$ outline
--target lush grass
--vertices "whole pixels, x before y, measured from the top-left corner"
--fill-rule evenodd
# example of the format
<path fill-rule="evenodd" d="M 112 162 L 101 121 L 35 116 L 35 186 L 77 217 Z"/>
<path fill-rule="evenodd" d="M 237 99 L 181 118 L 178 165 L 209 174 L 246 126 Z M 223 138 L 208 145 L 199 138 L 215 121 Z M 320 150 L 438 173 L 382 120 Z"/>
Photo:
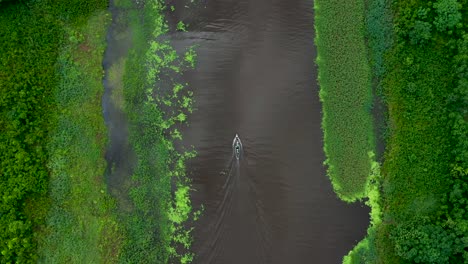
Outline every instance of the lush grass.
<path fill-rule="evenodd" d="M 390 0 L 374 0 L 366 2 L 366 16 L 365 23 L 366 29 L 365 33 L 368 53 L 369 62 L 372 70 L 372 74 L 374 95 L 381 99 L 385 98 L 382 86 L 382 79 L 385 75 L 387 66 L 384 59 L 385 54 L 391 47 L 393 42 L 391 12 L 389 5 Z M 380 235 L 385 233 L 381 231 L 382 215 L 382 201 L 381 196 L 382 176 L 380 170 L 380 164 L 374 161 L 372 167 L 372 172 L 366 195 L 368 199 L 366 203 L 371 209 L 371 220 L 370 225 L 367 231 L 367 236 L 355 246 L 343 260 L 343 263 L 349 264 L 376 263 L 381 263 L 381 259 L 379 259 L 379 255 L 389 255 L 384 252 L 378 252 L 383 248 L 377 248 L 377 238 L 387 239 Z"/>
<path fill-rule="evenodd" d="M 364 1 L 360 0 L 346 1 L 334 1 L 316 0 L 315 5 L 315 20 L 316 36 L 315 40 L 318 51 L 317 63 L 319 68 L 320 97 L 322 102 L 323 115 L 322 126 L 324 133 L 324 147 L 328 169 L 327 173 L 331 180 L 335 191 L 342 200 L 351 201 L 364 197 L 366 186 L 371 169 L 370 153 L 374 151 L 374 140 L 372 119 L 370 111 L 372 106 L 372 98 L 370 70 L 367 59 L 364 36 Z"/>
<path fill-rule="evenodd" d="M 57 127 L 52 133 L 48 148 L 50 155 L 48 165 L 50 173 L 50 187 L 51 207 L 40 245 L 40 261 L 44 263 L 112 263 L 116 261 L 121 243 L 121 236 L 113 213 L 114 203 L 108 194 L 103 178 L 105 167 L 104 153 L 106 144 L 106 131 L 102 117 L 101 98 L 103 92 L 102 79 L 102 59 L 105 47 L 105 35 L 109 18 L 107 11 L 103 8 L 92 13 L 86 22 L 64 27 L 66 33 L 64 44 L 60 50 L 57 73 L 59 80 L 58 85 L 54 91 L 57 107 L 60 111 L 57 118 Z"/>
<path fill-rule="evenodd" d="M 1 173 L 0 188 L 2 199 L 0 210 L 0 263 L 26 263 L 39 261 L 49 263 L 86 263 L 111 262 L 115 259 L 119 246 L 119 234 L 111 210 L 113 203 L 107 195 L 102 177 L 104 166 L 103 152 L 106 141 L 106 134 L 101 114 L 102 72 L 101 60 L 104 49 L 104 34 L 107 22 L 106 1 L 14 1 L 0 4 L 0 42 L 1 48 L 0 101 L 1 105 L 0 124 Z"/>
<path fill-rule="evenodd" d="M 129 186 L 129 195 L 131 199 L 131 210 L 121 213 L 126 232 L 126 238 L 120 261 L 124 263 L 162 263 L 177 262 L 186 263 L 192 260 L 193 254 L 188 251 L 191 244 L 190 229 L 185 228 L 184 223 L 190 218 L 196 217 L 197 213 L 192 213 L 189 197 L 189 183 L 185 176 L 185 160 L 194 156 L 192 152 L 178 153 L 173 146 L 173 141 L 182 138 L 174 125 L 185 121 L 186 115 L 191 112 L 191 93 L 184 89 L 187 85 L 176 81 L 184 69 L 194 66 L 194 51 L 189 49 L 182 57 L 171 47 L 170 43 L 161 39 L 168 30 L 163 12 L 165 6 L 162 1 L 147 1 L 141 10 L 129 10 L 129 21 L 133 36 L 133 47 L 125 63 L 124 70 L 123 87 L 124 108 L 129 120 L 129 140 L 135 152 L 137 160 Z M 118 4 L 124 7 L 130 7 L 123 2 Z"/>

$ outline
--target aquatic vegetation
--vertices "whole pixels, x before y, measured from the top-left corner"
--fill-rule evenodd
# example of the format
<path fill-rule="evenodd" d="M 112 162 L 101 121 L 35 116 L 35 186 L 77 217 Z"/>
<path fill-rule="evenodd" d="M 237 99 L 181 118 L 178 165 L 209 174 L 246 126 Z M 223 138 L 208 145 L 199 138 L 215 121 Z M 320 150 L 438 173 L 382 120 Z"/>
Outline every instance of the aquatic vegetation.
<path fill-rule="evenodd" d="M 124 107 L 130 122 L 130 132 L 129 139 L 138 160 L 131 181 L 130 194 L 134 208 L 131 214 L 123 215 L 127 236 L 120 262 L 167 263 L 171 260 L 187 263 L 192 261 L 194 255 L 189 251 L 192 240 L 190 228 L 185 227 L 187 221 L 197 217 L 197 212 L 192 212 L 189 196 L 190 184 L 185 175 L 185 160 L 194 157 L 194 151 L 177 152 L 172 141 L 182 139 L 182 134 L 173 126 L 185 122 L 188 114 L 192 112 L 192 92 L 187 90 L 187 84 L 177 81 L 185 70 L 195 66 L 196 55 L 193 48 L 189 48 L 184 54 L 180 55 L 172 48 L 170 42 L 161 38 L 169 29 L 165 21 L 163 10 L 167 7 L 160 1 L 149 1 L 145 3 L 143 14 L 132 13 L 131 26 L 134 33 L 134 47 L 131 51 L 125 66 L 124 83 Z M 139 25 L 143 19 L 147 23 L 145 29 Z M 171 187 L 175 182 L 175 190 Z"/>
<path fill-rule="evenodd" d="M 343 264 L 377 263 L 378 258 L 376 246 L 376 237 L 377 229 L 382 222 L 381 194 L 380 190 L 382 182 L 381 169 L 381 165 L 376 161 L 372 162 L 371 172 L 366 190 L 366 194 L 368 198 L 365 204 L 371 208 L 370 217 L 370 225 L 367 231 L 366 237 L 355 246 L 343 259 Z M 370 159 L 374 160 L 375 158 L 373 153 L 370 153 Z"/>
<path fill-rule="evenodd" d="M 319 69 L 320 98 L 322 102 L 323 115 L 322 126 L 324 133 L 324 149 L 326 156 L 327 173 L 331 180 L 335 191 L 341 199 L 349 202 L 366 196 L 366 186 L 371 169 L 371 161 L 367 152 L 374 152 L 375 145 L 373 131 L 373 121 L 370 111 L 372 107 L 372 96 L 370 68 L 368 63 L 364 37 L 364 1 L 319 1 L 314 1 L 316 18 L 315 17 L 316 36 L 315 40 L 318 52 L 317 64 Z"/>
<path fill-rule="evenodd" d="M 176 30 L 179 31 L 185 32 L 187 31 L 186 26 L 182 21 L 180 21 L 177 23 Z"/>
<path fill-rule="evenodd" d="M 124 86 L 123 82 L 122 77 L 125 71 L 126 58 L 122 58 L 117 62 L 113 64 L 109 70 L 109 81 L 111 86 L 113 87 L 111 97 L 112 101 L 116 107 L 123 111 L 124 107 L 124 99 L 123 90 Z"/>
<path fill-rule="evenodd" d="M 192 69 L 193 67 L 194 69 L 195 65 L 197 56 L 193 46 L 184 54 L 184 61 L 188 63 Z"/>

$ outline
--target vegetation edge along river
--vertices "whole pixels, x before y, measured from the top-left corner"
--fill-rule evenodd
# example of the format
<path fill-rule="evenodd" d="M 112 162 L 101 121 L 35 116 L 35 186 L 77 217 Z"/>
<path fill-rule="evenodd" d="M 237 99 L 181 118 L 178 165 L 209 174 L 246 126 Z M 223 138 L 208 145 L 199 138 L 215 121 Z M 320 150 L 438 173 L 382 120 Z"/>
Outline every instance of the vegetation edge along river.
<path fill-rule="evenodd" d="M 327 173 L 330 177 L 335 191 L 341 199 L 351 202 L 364 197 L 372 163 L 372 158 L 375 147 L 371 114 L 372 98 L 370 68 L 367 60 L 364 36 L 364 0 L 343 1 L 315 0 L 315 19 L 316 35 L 315 40 L 318 52 L 317 62 L 319 70 L 320 97 L 323 111 L 322 127 L 324 132 L 324 149 L 326 156 Z"/>
<path fill-rule="evenodd" d="M 141 67 L 166 51 L 169 58 L 162 57 L 166 67 L 182 71 L 184 67 L 194 67 L 195 52 L 190 48 L 176 64 L 169 43 L 154 41 L 153 29 L 162 34 L 167 31 L 162 13 L 165 8 L 161 1 L 149 1 L 142 7 L 147 19 L 153 19 L 145 35 L 140 31 L 140 45 L 134 48 L 135 59 L 128 59 L 129 65 L 141 71 L 125 74 L 125 82 L 130 88 L 125 96 L 127 108 L 135 107 L 146 120 L 134 116 L 133 144 L 142 156 L 136 169 L 130 195 L 137 213 L 131 218 L 118 211 L 117 200 L 109 195 L 103 178 L 106 165 L 104 153 L 108 138 L 102 115 L 101 99 L 103 92 L 102 80 L 103 76 L 102 61 L 105 48 L 105 34 L 110 21 L 110 15 L 107 10 L 108 2 L 103 0 L 63 2 L 47 1 L 0 1 L 0 43 L 1 47 L 0 82 L 0 130 L 1 168 L 0 189 L 2 200 L 0 211 L 0 263 L 106 263 L 142 261 L 146 260 L 168 262 L 169 257 L 182 263 L 190 262 L 192 255 L 188 250 L 191 242 L 190 229 L 185 228 L 184 220 L 196 218 L 199 212 L 192 212 L 188 198 L 189 182 L 184 178 L 185 170 L 184 160 L 195 155 L 192 151 L 181 153 L 174 152 L 171 140 L 181 137 L 175 129 L 168 130 L 172 124 L 184 120 L 184 110 L 191 111 L 191 99 L 183 84 L 176 85 L 173 98 L 177 117 L 158 120 L 165 113 L 155 104 L 149 104 L 147 91 L 142 92 L 132 83 L 150 68 Z M 164 213 L 166 221 L 156 222 L 143 213 L 153 209 Z M 159 161 L 157 170 L 153 171 L 151 151 L 167 157 Z M 164 184 L 149 178 L 156 173 L 163 173 Z M 166 194 L 153 205 L 156 196 L 148 197 L 148 192 L 156 190 L 155 194 Z M 134 15 L 134 29 L 143 28 L 138 19 Z M 137 124 L 146 124 L 142 130 L 134 129 Z M 141 228 L 137 234 L 131 223 Z M 171 182 L 175 183 L 176 189 L 171 193 Z M 151 46 L 146 46 L 146 40 L 152 38 Z M 165 225 L 154 231 L 161 222 Z M 152 128 L 160 133 L 151 134 Z M 178 29 L 185 29 L 180 22 Z M 171 158 L 175 163 L 167 162 Z"/>
<path fill-rule="evenodd" d="M 411 1 L 389 0 L 353 1 L 354 7 L 348 2 L 319 1 L 315 1 L 319 75 L 324 116 L 325 152 L 327 156 L 328 173 L 339 197 L 346 201 L 352 200 L 343 190 L 352 191 L 361 190 L 360 195 L 352 197 L 357 199 L 367 196 L 371 211 L 371 223 L 367 237 L 356 246 L 344 259 L 344 263 L 468 263 L 468 216 L 466 208 L 468 193 L 468 45 L 468 4 L 466 0 Z M 372 155 L 367 172 L 340 174 L 335 165 L 349 166 L 348 171 L 355 172 L 353 161 L 364 165 L 364 143 L 354 151 L 361 150 L 360 155 L 346 156 L 350 161 L 342 162 L 338 154 L 344 154 L 342 145 L 350 135 L 358 142 L 365 142 L 362 131 L 352 132 L 360 123 L 347 123 L 358 119 L 336 119 L 330 112 L 341 113 L 345 110 L 353 109 L 346 100 L 350 95 L 360 111 L 352 111 L 355 116 L 361 113 L 371 114 L 361 107 L 368 107 L 348 92 L 348 77 L 357 69 L 363 85 L 353 87 L 355 93 L 369 92 L 369 77 L 359 73 L 364 67 L 348 64 L 356 56 L 361 56 L 361 63 L 365 54 L 370 65 L 374 96 L 380 96 L 386 107 L 385 153 L 380 166 Z M 356 39 L 367 44 L 367 52 L 352 53 Z M 351 130 L 344 129 L 341 123 L 329 125 L 330 120 L 345 122 Z M 347 15 L 351 16 L 346 24 L 341 24 Z M 342 44 L 333 46 L 333 40 Z M 368 132 L 374 131 L 367 126 Z"/>
<path fill-rule="evenodd" d="M 122 0 L 115 3 L 121 8 L 129 8 L 128 21 L 132 34 L 132 47 L 127 57 L 123 59 L 123 77 L 115 73 L 113 78 L 121 78 L 123 92 L 117 91 L 123 98 L 122 108 L 129 118 L 129 141 L 133 148 L 137 159 L 131 178 L 127 183 L 132 208 L 123 214 L 124 224 L 127 234 L 122 253 L 122 260 L 126 263 L 165 263 L 174 262 L 187 263 L 192 261 L 193 255 L 189 250 L 192 242 L 191 229 L 185 225 L 188 220 L 196 220 L 200 212 L 193 212 L 189 197 L 190 183 L 185 173 L 185 161 L 195 155 L 193 149 L 181 152 L 174 150 L 174 141 L 183 139 L 176 126 L 184 123 L 188 114 L 192 113 L 192 92 L 188 90 L 188 84 L 180 82 L 180 76 L 186 70 L 194 67 L 196 56 L 193 47 L 187 47 L 185 54 L 178 54 L 172 47 L 170 42 L 164 39 L 164 35 L 176 30 L 169 28 L 166 22 L 165 11 L 174 10 L 160 0 L 146 1 L 142 3 Z M 182 21 L 177 24 L 177 30 L 186 30 Z"/>

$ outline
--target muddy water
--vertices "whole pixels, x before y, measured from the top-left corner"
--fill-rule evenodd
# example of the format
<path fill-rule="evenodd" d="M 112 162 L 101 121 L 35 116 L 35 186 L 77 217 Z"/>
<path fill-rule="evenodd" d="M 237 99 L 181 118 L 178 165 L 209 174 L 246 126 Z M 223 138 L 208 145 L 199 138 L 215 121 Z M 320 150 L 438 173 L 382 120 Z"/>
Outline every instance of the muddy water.
<path fill-rule="evenodd" d="M 128 141 L 128 121 L 123 108 L 123 84 L 122 79 L 125 64 L 123 60 L 127 55 L 132 45 L 132 38 L 131 31 L 128 25 L 127 16 L 128 11 L 121 8 L 115 7 L 114 2 L 110 1 L 109 6 L 109 10 L 112 16 L 112 21 L 109 26 L 106 38 L 107 45 L 103 60 L 103 66 L 105 73 L 103 81 L 104 91 L 102 102 L 104 119 L 108 130 L 109 144 L 105 156 L 108 166 L 106 172 L 106 179 L 110 192 L 119 202 L 119 206 L 122 210 L 124 205 L 128 200 L 125 182 L 129 178 L 132 173 L 132 166 L 135 162 L 135 157 L 131 147 Z M 115 72 L 114 76 L 111 79 L 111 72 Z"/>
<path fill-rule="evenodd" d="M 194 206 L 204 205 L 204 215 L 196 224 L 193 249 L 197 255 L 195 263 L 340 263 L 343 256 L 365 235 L 368 224 L 368 208 L 358 204 L 347 205 L 336 198 L 322 164 L 324 157 L 322 150 L 321 109 L 318 96 L 317 71 L 314 63 L 316 51 L 313 41 L 314 34 L 312 0 L 205 0 L 188 9 L 186 2 L 170 1 L 176 8 L 175 12 L 168 13 L 170 23 L 174 24 L 181 20 L 190 24 L 188 33 L 174 33 L 171 37 L 176 47 L 185 47 L 193 44 L 198 45 L 198 66 L 184 77 L 193 89 L 197 109 L 188 121 L 190 125 L 184 129 L 184 146 L 194 145 L 199 155 L 187 165 L 195 190 L 192 194 Z M 237 132 L 244 144 L 239 162 L 233 157 L 232 140 Z"/>

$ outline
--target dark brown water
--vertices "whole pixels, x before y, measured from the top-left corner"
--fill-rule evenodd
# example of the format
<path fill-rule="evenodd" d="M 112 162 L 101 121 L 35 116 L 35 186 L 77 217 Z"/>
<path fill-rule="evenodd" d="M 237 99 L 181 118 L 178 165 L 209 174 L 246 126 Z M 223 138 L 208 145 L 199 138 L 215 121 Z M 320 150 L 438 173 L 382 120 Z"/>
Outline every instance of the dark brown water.
<path fill-rule="evenodd" d="M 340 263 L 342 258 L 365 234 L 369 222 L 368 209 L 358 204 L 348 205 L 336 198 L 323 166 L 324 155 L 322 151 L 321 108 L 318 97 L 317 72 L 315 64 L 316 50 L 314 45 L 313 2 L 308 0 L 202 0 L 190 8 L 183 7 L 187 2 L 169 1 L 177 10 L 168 14 L 171 25 L 181 20 L 189 24 L 189 32 L 170 35 L 175 46 L 184 47 L 194 44 L 199 45 L 197 69 L 184 76 L 193 89 L 197 110 L 188 118 L 189 126 L 183 130 L 185 146 L 194 145 L 199 155 L 187 165 L 195 190 L 192 194 L 194 207 L 205 206 L 203 217 L 196 224 L 193 249 L 197 255 L 195 263 Z M 237 132 L 243 143 L 243 152 L 238 163 L 233 156 L 232 140 Z"/>

